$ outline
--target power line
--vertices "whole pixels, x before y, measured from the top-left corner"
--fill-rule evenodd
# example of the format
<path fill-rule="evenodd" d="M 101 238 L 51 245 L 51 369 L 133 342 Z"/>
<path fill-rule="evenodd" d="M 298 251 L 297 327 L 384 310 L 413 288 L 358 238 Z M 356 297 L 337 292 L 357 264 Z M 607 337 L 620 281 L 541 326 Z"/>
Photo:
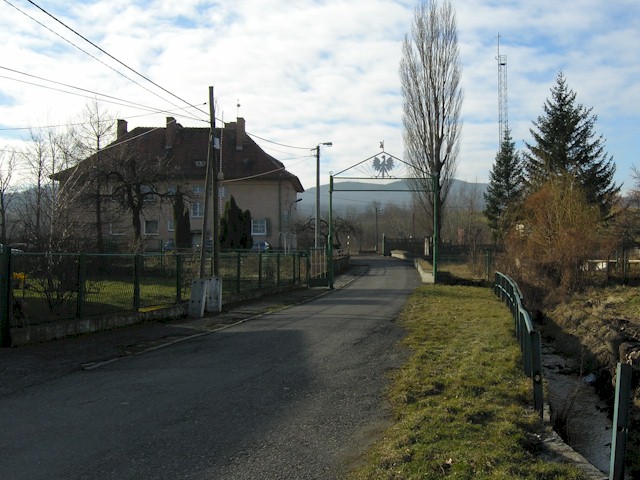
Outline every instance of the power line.
<path fill-rule="evenodd" d="M 147 106 L 133 102 L 97 92 L 93 92 L 77 87 L 69 86 L 67 87 L 86 91 L 105 98 L 97 98 L 82 94 L 68 91 L 45 85 L 0 75 L 0 78 L 3 78 L 21 83 L 80 97 L 90 99 L 94 99 L 104 103 L 108 103 L 125 107 L 131 107 L 146 110 L 148 113 L 137 115 L 129 115 L 128 118 L 136 118 L 153 114 L 163 114 L 170 113 L 174 114 L 178 111 L 185 112 L 185 107 L 179 107 L 175 110 L 158 109 L 158 108 Z M 22 130 L 26 130 L 34 128 L 52 128 L 79 125 L 83 125 L 87 122 L 81 122 L 79 123 L 67 123 L 63 125 L 55 125 L 35 127 L 22 127 L 0 128 L 0 131 Z M 188 119 L 208 123 L 208 121 L 192 116 L 181 114 L 178 116 Z M 61 83 L 44 79 L 44 81 L 49 81 L 53 83 Z M 115 100 L 107 100 L 106 98 L 111 98 Z"/>
<path fill-rule="evenodd" d="M 56 32 L 49 27 L 14 5 L 7 0 L 4 0 L 4 2 L 64 41 L 105 66 L 124 78 L 140 87 L 164 101 L 168 101 L 163 97 L 112 67 L 71 41 Z M 32 1 L 26 0 L 47 15 L 89 43 L 100 51 L 147 81 L 193 108 L 197 109 L 202 113 L 207 113 L 176 95 L 170 92 L 133 69 L 114 57 L 92 42 L 62 22 Z M 174 103 L 169 101 L 170 104 L 178 108 L 182 108 Z"/>
<path fill-rule="evenodd" d="M 293 146 L 280 143 L 266 139 L 254 134 L 247 132 L 247 135 L 257 138 L 263 141 L 287 148 L 299 149 L 310 150 L 314 148 L 315 147 L 307 147 Z"/>
<path fill-rule="evenodd" d="M 61 82 L 49 79 L 0 65 L 0 69 L 35 79 L 72 89 L 113 100 L 113 101 L 109 103 L 114 103 L 123 106 L 132 106 L 155 112 L 162 112 L 162 110 L 135 102 L 109 95 Z M 74 93 L 35 83 L 29 82 L 15 78 L 0 75 L 1 78 L 5 78 L 11 80 L 44 88 L 56 90 L 65 93 L 74 94 Z M 180 106 L 179 109 L 183 110 L 185 108 Z M 201 120 L 194 117 L 190 117 L 193 119 Z M 108 102 L 108 100 L 104 100 L 103 101 Z"/>
<path fill-rule="evenodd" d="M 54 16 L 31 0 L 26 0 L 31 4 L 40 10 L 54 20 L 81 38 L 104 54 L 135 74 L 142 78 L 163 91 L 191 107 L 198 110 L 208 116 L 208 112 L 201 110 L 185 100 L 161 86 L 144 75 L 138 72 L 107 52 L 96 44 Z"/>

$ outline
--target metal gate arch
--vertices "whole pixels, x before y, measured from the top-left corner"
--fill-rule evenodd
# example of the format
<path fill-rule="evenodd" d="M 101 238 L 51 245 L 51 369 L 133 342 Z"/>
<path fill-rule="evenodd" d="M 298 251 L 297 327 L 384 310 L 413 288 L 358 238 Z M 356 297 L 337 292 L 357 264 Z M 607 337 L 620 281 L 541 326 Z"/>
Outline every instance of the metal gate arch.
<path fill-rule="evenodd" d="M 340 176 L 347 172 L 369 161 L 379 161 L 378 156 L 386 156 L 405 165 L 415 171 L 415 167 L 409 163 L 385 151 L 381 145 L 382 151 L 367 158 L 335 174 L 330 174 L 329 191 L 329 230 L 327 242 L 328 252 L 329 274 L 329 287 L 334 288 L 333 232 L 333 191 L 366 191 L 368 190 L 336 189 L 334 185 L 334 180 L 336 177 L 347 180 L 365 180 L 369 181 L 379 179 L 379 177 L 356 177 Z M 388 192 L 398 191 L 425 192 L 431 192 L 433 195 L 433 227 L 434 231 L 433 240 L 433 273 L 434 283 L 437 283 L 438 261 L 438 247 L 439 243 L 438 232 L 438 209 L 440 184 L 439 183 L 439 175 L 434 175 L 427 172 L 419 172 L 422 177 L 399 177 L 383 176 L 382 179 L 393 179 L 416 180 L 422 178 L 426 180 L 431 180 L 431 189 L 411 189 L 385 190 Z"/>

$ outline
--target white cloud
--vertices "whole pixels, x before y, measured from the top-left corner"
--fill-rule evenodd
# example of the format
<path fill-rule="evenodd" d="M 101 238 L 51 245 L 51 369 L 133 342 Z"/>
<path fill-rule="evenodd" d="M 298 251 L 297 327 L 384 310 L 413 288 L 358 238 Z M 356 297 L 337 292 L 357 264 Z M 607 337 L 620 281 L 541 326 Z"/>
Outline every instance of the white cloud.
<path fill-rule="evenodd" d="M 200 105 L 207 101 L 208 86 L 213 84 L 226 122 L 234 119 L 238 110 L 247 119 L 247 131 L 282 144 L 310 147 L 329 140 L 335 145 L 322 151 L 324 184 L 330 171 L 338 172 L 378 152 L 378 141 L 384 140 L 387 151 L 402 157 L 402 102 L 398 72 L 402 39 L 410 30 L 415 1 L 378 0 L 345 2 L 338 0 L 240 0 L 229 2 L 185 0 L 130 2 L 119 0 L 70 3 L 59 0 L 46 4 L 48 11 L 131 67 L 187 101 Z M 508 56 L 509 123 L 519 147 L 528 138 L 532 120 L 538 116 L 560 69 L 565 72 L 569 86 L 577 92 L 579 101 L 599 115 L 597 131 L 607 136 L 607 148 L 618 165 L 619 179 L 627 176 L 635 155 L 633 126 L 638 124 L 640 63 L 640 3 L 629 0 L 608 3 L 592 0 L 556 1 L 460 0 L 453 2 L 457 12 L 464 87 L 463 130 L 458 177 L 467 180 L 487 181 L 498 143 L 497 107 L 497 34 L 501 33 L 501 53 Z M 129 72 L 25 2 L 12 0 L 16 6 L 165 99 L 155 96 L 77 50 L 6 4 L 0 3 L 0 65 L 162 109 L 173 110 L 182 103 Z M 0 128 L 64 122 L 77 116 L 86 103 L 84 99 L 0 78 Z M 311 151 L 281 148 L 258 140 L 268 151 L 285 162 L 307 188 L 315 184 L 314 158 L 293 158 Z M 207 125 L 175 113 L 141 116 L 140 109 L 110 105 L 109 109 L 128 120 L 130 125 L 162 126 L 166 115 L 174 115 L 186 126 Z M 0 146 L 10 143 L 17 132 L 0 131 Z M 0 76 L 20 77 L 0 69 Z M 206 120 L 206 114 L 197 112 L 194 116 Z"/>

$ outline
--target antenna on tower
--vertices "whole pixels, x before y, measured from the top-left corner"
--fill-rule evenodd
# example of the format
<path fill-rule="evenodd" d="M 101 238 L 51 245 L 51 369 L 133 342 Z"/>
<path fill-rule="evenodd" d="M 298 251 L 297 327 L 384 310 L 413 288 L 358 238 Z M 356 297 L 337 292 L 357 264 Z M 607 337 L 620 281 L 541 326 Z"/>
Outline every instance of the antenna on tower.
<path fill-rule="evenodd" d="M 508 129 L 508 109 L 507 86 L 507 55 L 500 55 L 500 34 L 498 34 L 498 53 L 496 58 L 498 62 L 498 102 L 499 124 L 499 150 L 500 150 L 506 133 Z"/>

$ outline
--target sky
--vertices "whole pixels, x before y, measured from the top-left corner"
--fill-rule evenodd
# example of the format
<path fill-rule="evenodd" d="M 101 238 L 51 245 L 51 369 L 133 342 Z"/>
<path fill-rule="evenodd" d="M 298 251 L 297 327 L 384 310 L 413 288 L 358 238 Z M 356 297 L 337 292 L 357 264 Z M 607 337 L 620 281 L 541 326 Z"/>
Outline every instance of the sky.
<path fill-rule="evenodd" d="M 379 153 L 382 140 L 385 152 L 403 158 L 402 101 L 399 72 L 403 39 L 410 31 L 418 0 L 165 0 L 161 1 L 87 0 L 0 0 L 0 157 L 12 149 L 20 147 L 32 128 L 81 122 L 83 110 L 97 99 L 112 119 L 125 118 L 130 126 L 164 127 L 168 115 L 186 127 L 208 127 L 208 86 L 214 86 L 218 124 L 244 117 L 247 131 L 264 150 L 279 160 L 309 188 L 316 185 L 316 145 L 331 141 L 333 146 L 320 146 L 320 183 L 327 184 L 329 177 Z M 457 19 L 464 99 L 461 118 L 463 122 L 457 179 L 473 182 L 487 182 L 498 148 L 498 38 L 500 34 L 500 54 L 507 56 L 508 121 L 518 150 L 531 138 L 532 122 L 540 116 L 559 72 L 563 72 L 578 101 L 598 117 L 594 132 L 604 137 L 606 149 L 617 166 L 616 181 L 625 191 L 632 187 L 631 166 L 640 164 L 637 142 L 640 119 L 640 2 L 636 0 L 452 0 Z M 24 166 L 14 176 L 26 182 Z"/>

